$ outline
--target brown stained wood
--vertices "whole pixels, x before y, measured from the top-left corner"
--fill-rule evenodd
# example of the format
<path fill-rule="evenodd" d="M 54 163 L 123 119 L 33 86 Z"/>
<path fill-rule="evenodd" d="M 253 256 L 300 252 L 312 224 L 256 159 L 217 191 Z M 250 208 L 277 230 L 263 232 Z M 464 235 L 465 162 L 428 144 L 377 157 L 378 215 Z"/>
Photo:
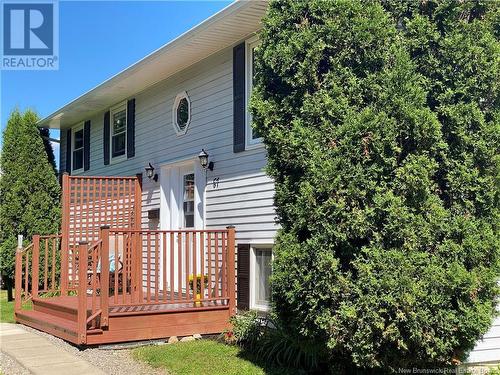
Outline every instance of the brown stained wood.
<path fill-rule="evenodd" d="M 26 260 L 25 261 L 24 280 L 24 289 L 25 297 L 28 293 L 29 289 L 28 290 L 29 268 L 29 251 L 24 251 Z"/>
<path fill-rule="evenodd" d="M 77 322 L 78 318 L 78 307 L 77 303 L 71 305 L 71 307 L 66 305 L 62 305 L 57 303 L 52 303 L 52 298 L 38 298 L 33 300 L 33 310 L 64 319 L 72 321 Z M 74 297 L 76 301 L 78 297 Z"/>
<path fill-rule="evenodd" d="M 56 269 L 56 247 L 58 244 L 58 239 L 56 240 L 54 240 L 52 244 L 52 261 L 51 278 L 52 276 L 51 285 L 51 290 L 56 290 L 56 283 L 55 279 Z"/>
<path fill-rule="evenodd" d="M 202 232 L 200 233 L 199 234 L 199 239 L 200 259 L 200 268 L 202 276 L 201 289 L 200 293 L 202 298 L 206 297 L 205 296 L 205 285 L 204 280 L 205 282 L 205 271 L 204 254 L 205 250 L 204 249 L 204 233 Z"/>
<path fill-rule="evenodd" d="M 48 288 L 48 258 L 49 250 L 48 252 L 49 244 L 49 239 L 47 238 L 45 238 L 43 242 L 44 242 L 44 279 L 44 290 L 47 290 Z M 55 239 L 52 240 L 55 241 Z"/>
<path fill-rule="evenodd" d="M 31 267 L 32 275 L 32 291 L 31 293 L 33 297 L 38 297 L 39 281 L 39 267 L 40 245 L 40 235 L 33 235 L 33 239 L 32 260 L 32 269 Z"/>
<path fill-rule="evenodd" d="M 188 300 L 190 299 L 190 295 L 189 276 L 190 272 L 189 271 L 190 264 L 189 249 L 189 232 L 185 232 L 185 262 L 186 282 L 186 293 L 185 291 L 186 299 Z"/>
<path fill-rule="evenodd" d="M 48 290 L 50 268 L 53 289 L 57 284 L 55 279 L 57 242 L 61 237 L 61 252 L 66 254 L 66 266 L 60 269 L 67 272 L 66 283 L 70 282 L 72 289 L 78 292 L 78 296 L 69 296 L 64 293 L 59 297 L 47 298 L 42 302 L 36 297 L 33 302 L 36 315 L 37 327 L 50 333 L 58 330 L 39 317 L 69 320 L 77 327 L 78 337 L 71 342 L 78 343 L 99 343 L 133 340 L 137 337 L 151 339 L 166 332 L 179 335 L 194 329 L 193 333 L 216 333 L 228 326 L 227 320 L 233 310 L 234 300 L 234 260 L 234 232 L 221 230 L 143 230 L 140 226 L 140 209 L 142 202 L 140 178 L 75 178 L 67 176 L 66 194 L 70 209 L 64 223 L 72 228 L 65 231 L 62 236 L 43 237 L 44 264 L 43 287 Z M 35 264 L 40 252 L 28 247 L 25 252 L 16 256 L 16 283 L 21 286 L 24 280 L 25 295 L 30 298 L 31 277 L 36 278 Z M 109 296 L 109 251 L 115 254 L 114 293 Z M 193 281 L 193 287 L 189 288 L 189 275 L 197 276 L 199 270 L 202 276 L 201 288 Z M 118 318 L 129 319 L 121 331 L 112 323 Z M 136 318 L 142 320 L 146 326 L 132 329 Z M 203 278 L 207 271 L 210 283 L 206 294 Z M 113 249 L 109 249 L 109 232 L 115 239 Z M 201 294 L 201 306 L 192 302 L 197 294 Z M 81 239 L 90 241 L 91 246 L 77 245 Z M 52 267 L 49 266 L 50 241 L 52 241 Z M 111 225 L 111 229 L 100 229 L 103 223 Z M 178 275 L 178 287 L 174 287 L 176 271 Z M 147 296 L 142 295 L 144 285 L 147 289 Z M 66 334 L 58 332 L 54 334 L 64 338 Z M 64 252 L 64 240 L 68 244 Z M 101 261 L 101 270 L 96 268 Z M 150 295 L 154 288 L 154 298 Z M 178 258 L 176 263 L 175 254 L 176 250 Z"/>
<path fill-rule="evenodd" d="M 222 265 L 221 270 L 222 276 L 221 278 L 222 296 L 226 296 L 227 294 L 227 276 L 226 247 L 226 237 L 225 232 L 221 232 L 221 258 L 222 262 L 221 263 Z"/>
<path fill-rule="evenodd" d="M 68 277 L 69 275 L 68 270 L 69 264 L 68 260 L 69 250 L 70 208 L 70 189 L 69 176 L 67 173 L 63 173 L 62 182 L 62 220 L 61 231 L 62 235 L 61 246 L 61 294 L 66 294 L 68 289 Z"/>
<path fill-rule="evenodd" d="M 92 312 L 95 312 L 97 309 L 97 301 L 96 303 L 97 297 L 97 269 L 98 257 L 99 253 L 98 251 L 98 247 L 97 247 L 95 248 L 94 248 L 91 254 L 92 258 L 92 262 L 91 266 L 92 274 L 90 275 L 91 281 L 92 303 Z"/>
<path fill-rule="evenodd" d="M 197 290 L 197 274 L 198 276 L 196 264 L 197 265 L 196 257 L 197 259 L 196 246 L 196 232 L 192 232 L 192 251 L 191 251 L 193 259 L 192 264 L 193 262 L 193 271 L 192 269 L 193 277 L 193 299 L 196 299 L 196 294 L 201 292 Z M 202 277 L 201 283 L 203 283 L 203 279 Z"/>
<path fill-rule="evenodd" d="M 162 276 L 163 286 L 162 284 L 163 292 L 163 300 L 166 301 L 167 299 L 167 235 L 166 233 L 162 233 L 162 267 L 163 271 Z"/>
<path fill-rule="evenodd" d="M 86 281 L 87 273 L 87 263 L 88 259 L 87 250 L 87 243 L 81 243 L 79 246 L 78 255 L 79 259 L 78 270 L 78 317 L 77 321 L 78 343 L 81 344 L 86 344 L 86 337 L 87 325 L 86 321 L 87 317 L 87 285 Z"/>
<path fill-rule="evenodd" d="M 100 287 L 100 304 L 102 311 L 101 322 L 101 326 L 105 327 L 108 325 L 109 307 L 109 240 L 109 227 L 102 227 L 100 232 L 100 236 L 102 241 L 101 250 L 101 264 Z"/>
<path fill-rule="evenodd" d="M 215 268 L 215 296 L 219 297 L 220 296 L 219 283 L 219 276 L 220 278 L 219 271 L 219 261 L 218 257 L 219 249 L 218 234 L 216 231 L 214 234 L 214 248 Z"/>
<path fill-rule="evenodd" d="M 147 240 L 146 245 L 147 259 L 147 275 L 146 279 L 147 295 L 147 302 L 151 302 L 151 233 L 148 232 L 146 235 Z"/>
<path fill-rule="evenodd" d="M 118 273 L 120 265 L 119 264 L 119 258 L 118 245 L 119 239 L 118 235 L 115 235 L 114 240 L 114 303 L 116 304 L 118 301 L 118 295 L 119 291 L 118 289 L 119 273 Z M 108 258 L 108 263 L 109 261 L 109 256 Z"/>
<path fill-rule="evenodd" d="M 207 247 L 208 267 L 208 296 L 211 297 L 213 296 L 212 289 L 212 268 L 211 249 L 211 236 L 210 231 L 207 235 Z"/>
<path fill-rule="evenodd" d="M 159 238 L 158 240 L 159 233 L 155 233 L 155 239 L 154 243 L 155 243 L 154 247 L 155 261 L 155 278 L 154 276 L 155 282 L 155 301 L 158 302 L 159 300 L 159 257 L 160 253 Z"/>
<path fill-rule="evenodd" d="M 235 227 L 228 227 L 227 239 L 227 269 L 228 267 L 227 274 L 228 296 L 229 298 L 229 314 L 232 316 L 236 314 L 236 296 L 235 259 Z"/>
<path fill-rule="evenodd" d="M 47 317 L 43 313 L 31 311 L 16 312 L 16 320 L 17 322 L 40 330 L 75 344 L 79 344 L 76 329 L 76 324 L 64 319 L 58 319 L 52 316 Z"/>

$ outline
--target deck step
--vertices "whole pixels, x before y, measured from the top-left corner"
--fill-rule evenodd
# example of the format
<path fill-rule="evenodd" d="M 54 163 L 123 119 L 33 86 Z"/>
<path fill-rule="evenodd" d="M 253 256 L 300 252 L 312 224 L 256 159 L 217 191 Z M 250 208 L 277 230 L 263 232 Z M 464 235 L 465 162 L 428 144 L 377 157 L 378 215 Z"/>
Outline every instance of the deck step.
<path fill-rule="evenodd" d="M 77 322 L 78 317 L 78 313 L 77 309 L 70 305 L 65 305 L 57 301 L 52 298 L 34 298 L 33 301 L 34 310 L 43 313 L 56 316 L 60 318 L 71 320 Z"/>
<path fill-rule="evenodd" d="M 16 320 L 20 323 L 43 331 L 77 344 L 77 323 L 73 321 L 39 311 L 32 311 L 20 311 L 16 313 Z"/>

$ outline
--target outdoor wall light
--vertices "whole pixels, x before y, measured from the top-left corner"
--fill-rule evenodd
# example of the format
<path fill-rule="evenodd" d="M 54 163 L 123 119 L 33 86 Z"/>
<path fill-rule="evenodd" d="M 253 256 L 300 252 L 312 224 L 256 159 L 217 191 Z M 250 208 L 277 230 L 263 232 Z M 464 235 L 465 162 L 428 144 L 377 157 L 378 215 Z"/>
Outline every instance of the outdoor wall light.
<path fill-rule="evenodd" d="M 198 156 L 200 161 L 200 165 L 201 165 L 203 169 L 209 169 L 207 170 L 213 171 L 214 168 L 214 164 L 211 160 L 209 163 L 209 156 L 207 152 L 203 149 L 202 150 Z"/>
<path fill-rule="evenodd" d="M 158 174 L 155 174 L 154 171 L 155 168 L 153 167 L 151 163 L 149 163 L 149 164 L 146 168 L 145 166 L 146 175 L 149 179 L 154 181 L 157 182 L 158 180 Z"/>

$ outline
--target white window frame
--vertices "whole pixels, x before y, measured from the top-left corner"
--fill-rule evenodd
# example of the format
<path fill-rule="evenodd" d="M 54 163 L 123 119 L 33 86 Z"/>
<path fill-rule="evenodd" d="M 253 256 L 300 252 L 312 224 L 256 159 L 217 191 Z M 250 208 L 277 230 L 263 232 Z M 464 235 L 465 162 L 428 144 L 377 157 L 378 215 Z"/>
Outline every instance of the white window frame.
<path fill-rule="evenodd" d="M 85 160 L 85 138 L 84 123 L 82 122 L 71 128 L 72 137 L 71 135 L 71 151 L 70 170 L 74 173 L 82 172 L 84 170 Z M 75 150 L 76 132 L 80 130 L 84 131 L 83 132 L 83 140 L 82 151 L 83 155 L 82 162 L 82 167 L 77 169 L 73 169 L 74 153 Z"/>
<path fill-rule="evenodd" d="M 273 245 L 271 244 L 256 244 L 250 246 L 250 291 L 250 309 L 259 311 L 264 312 L 270 311 L 270 303 L 264 305 L 256 303 L 256 250 L 265 250 L 271 252 L 271 260 L 275 259 L 274 258 L 273 249 L 272 251 Z"/>
<path fill-rule="evenodd" d="M 127 148 L 128 128 L 127 130 L 128 124 L 128 117 L 127 102 L 125 101 L 118 104 L 110 109 L 110 136 L 109 141 L 110 145 L 109 149 L 110 155 L 110 163 L 114 163 L 122 161 L 127 159 L 127 152 L 128 152 Z M 124 155 L 113 157 L 113 115 L 118 112 L 123 111 L 121 110 L 125 110 L 125 151 Z"/>
<path fill-rule="evenodd" d="M 258 36 L 255 36 L 245 41 L 245 86 L 245 128 L 246 149 L 258 148 L 263 146 L 262 138 L 252 138 L 252 129 L 251 125 L 252 121 L 252 116 L 249 110 L 249 102 L 253 86 L 252 82 L 253 80 L 252 74 L 253 66 L 252 52 L 253 48 L 259 45 L 260 43 Z"/>
<path fill-rule="evenodd" d="M 191 120 L 191 102 L 189 97 L 186 91 L 182 91 L 184 92 L 179 93 L 174 100 L 174 103 L 172 109 L 172 120 L 174 129 L 177 135 L 180 136 L 186 134 L 187 131 L 189 127 Z M 188 103 L 188 119 L 186 125 L 183 130 L 180 128 L 177 122 L 177 108 L 179 104 L 182 99 L 186 99 Z"/>

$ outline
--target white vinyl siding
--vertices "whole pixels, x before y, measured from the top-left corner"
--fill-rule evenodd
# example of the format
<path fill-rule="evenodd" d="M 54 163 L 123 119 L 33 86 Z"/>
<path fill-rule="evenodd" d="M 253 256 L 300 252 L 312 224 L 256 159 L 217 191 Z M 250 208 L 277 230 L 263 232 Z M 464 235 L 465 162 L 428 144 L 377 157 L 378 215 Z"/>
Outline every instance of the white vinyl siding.
<path fill-rule="evenodd" d="M 157 168 L 155 172 L 161 173 L 159 166 L 190 158 L 196 158 L 203 147 L 216 165 L 213 171 L 207 171 L 206 177 L 207 183 L 205 195 L 205 225 L 206 229 L 223 228 L 231 224 L 236 227 L 237 241 L 247 243 L 272 243 L 276 232 L 275 213 L 273 206 L 274 184 L 263 170 L 266 164 L 265 148 L 254 149 L 235 154 L 233 150 L 233 137 L 232 48 L 227 48 L 134 96 L 136 100 L 135 143 L 136 157 L 105 166 L 103 160 L 103 112 L 91 117 L 92 123 L 90 141 L 90 170 L 76 174 L 97 175 L 134 175 L 143 171 L 150 161 Z M 177 93 L 187 91 L 190 99 L 190 123 L 188 132 L 179 139 L 172 124 L 172 110 Z M 143 176 L 143 228 L 157 229 L 160 223 L 148 222 L 148 210 L 160 208 L 160 183 L 152 181 Z M 65 148 L 65 131 L 62 131 L 61 150 Z M 61 151 L 61 171 L 64 167 L 65 152 Z M 213 178 L 219 178 L 218 187 L 214 187 Z"/>
<path fill-rule="evenodd" d="M 500 317 L 497 317 L 494 321 L 492 326 L 486 334 L 477 342 L 475 347 L 469 354 L 467 361 L 467 363 L 475 364 L 490 363 L 500 363 Z"/>

